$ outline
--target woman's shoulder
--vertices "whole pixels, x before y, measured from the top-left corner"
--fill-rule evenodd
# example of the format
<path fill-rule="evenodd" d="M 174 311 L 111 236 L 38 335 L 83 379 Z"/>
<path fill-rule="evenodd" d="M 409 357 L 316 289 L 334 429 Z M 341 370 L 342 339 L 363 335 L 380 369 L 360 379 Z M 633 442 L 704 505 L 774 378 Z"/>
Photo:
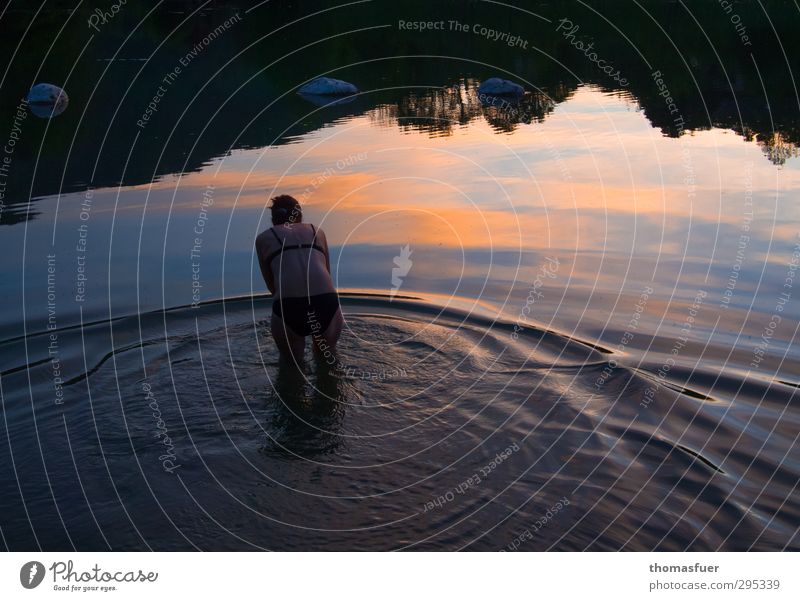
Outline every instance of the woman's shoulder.
<path fill-rule="evenodd" d="M 268 247 L 271 243 L 275 242 L 275 233 L 273 227 L 270 227 L 257 235 L 255 243 L 257 248 Z"/>
<path fill-rule="evenodd" d="M 304 228 L 306 232 L 314 236 L 319 236 L 324 234 L 320 228 L 309 222 L 302 222 L 300 223 L 291 225 L 290 227 L 305 226 Z"/>

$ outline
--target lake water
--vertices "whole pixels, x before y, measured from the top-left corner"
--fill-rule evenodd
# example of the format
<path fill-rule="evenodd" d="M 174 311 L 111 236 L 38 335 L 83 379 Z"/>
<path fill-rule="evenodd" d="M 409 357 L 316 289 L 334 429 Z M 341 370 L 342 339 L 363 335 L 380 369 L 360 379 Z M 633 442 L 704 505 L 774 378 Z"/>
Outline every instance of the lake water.
<path fill-rule="evenodd" d="M 4 186 L 0 334 L 0 379 L 4 427 L 0 429 L 0 531 L 7 549 L 310 549 L 633 550 L 798 549 L 800 389 L 800 235 L 797 64 L 779 45 L 799 15 L 770 4 L 776 29 L 756 9 L 741 7 L 751 46 L 714 2 L 692 13 L 677 4 L 654 2 L 635 15 L 613 5 L 556 3 L 535 13 L 483 3 L 332 8 L 315 16 L 293 7 L 234 8 L 223 3 L 191 15 L 179 2 L 151 14 L 133 7 L 94 31 L 83 13 L 11 11 L 4 51 L 22 48 L 2 83 L 2 129 L 17 133 Z M 253 254 L 254 236 L 269 226 L 268 199 L 281 192 L 298 197 L 307 220 L 326 230 L 346 321 L 336 368 L 294 373 L 280 367 L 267 327 L 271 304 Z M 36 119 L 19 100 L 36 80 L 62 84 L 71 97 L 66 113 L 49 121 Z M 321 73 L 355 82 L 363 92 L 343 103 L 319 105 L 295 94 L 296 86 Z M 486 102 L 476 88 L 492 74 L 514 79 L 528 90 L 520 103 Z M 622 83 L 603 72 L 572 43 L 580 39 L 626 76 Z M 444 31 L 403 31 L 397 21 L 444 21 Z M 480 27 L 521 36 L 527 47 L 494 42 Z M 55 40 L 52 51 L 35 42 L 49 33 Z"/>

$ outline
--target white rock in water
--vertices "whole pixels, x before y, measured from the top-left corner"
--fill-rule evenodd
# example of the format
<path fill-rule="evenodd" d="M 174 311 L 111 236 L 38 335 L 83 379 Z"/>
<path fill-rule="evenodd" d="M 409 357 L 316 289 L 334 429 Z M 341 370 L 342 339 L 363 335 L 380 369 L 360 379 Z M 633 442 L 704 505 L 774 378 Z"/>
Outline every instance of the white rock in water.
<path fill-rule="evenodd" d="M 43 83 L 39 83 L 32 87 L 28 95 L 27 100 L 31 111 L 35 116 L 43 118 L 49 118 L 57 116 L 64 112 L 68 105 L 69 101 L 68 97 L 65 91 L 59 87 L 51 84 Z"/>
<path fill-rule="evenodd" d="M 503 79 L 496 77 L 492 77 L 482 82 L 478 89 L 478 94 L 485 94 L 497 96 L 506 95 L 511 95 L 520 96 L 524 94 L 524 88 L 521 86 L 508 80 Z"/>
<path fill-rule="evenodd" d="M 298 93 L 302 94 L 317 95 L 343 95 L 358 93 L 356 86 L 348 82 L 331 78 L 324 77 L 320 77 L 313 80 L 300 88 Z"/>

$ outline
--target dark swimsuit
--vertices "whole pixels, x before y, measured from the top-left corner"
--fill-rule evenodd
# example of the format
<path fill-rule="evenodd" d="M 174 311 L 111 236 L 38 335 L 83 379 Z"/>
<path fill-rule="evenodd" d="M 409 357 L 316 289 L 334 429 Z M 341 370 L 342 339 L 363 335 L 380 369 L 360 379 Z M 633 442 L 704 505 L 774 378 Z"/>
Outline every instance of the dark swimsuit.
<path fill-rule="evenodd" d="M 282 319 L 287 326 L 296 334 L 304 337 L 313 334 L 322 334 L 329 326 L 339 308 L 339 299 L 336 291 L 312 296 L 277 298 L 273 300 L 273 313 Z M 270 230 L 281 245 L 281 248 L 271 253 L 267 258 L 267 264 L 271 264 L 273 260 L 287 250 L 312 249 L 325 253 L 324 249 L 315 243 L 307 244 L 285 245 L 285 240 L 281 240 L 272 228 Z M 313 240 L 316 241 L 316 229 L 311 225 L 314 236 Z"/>

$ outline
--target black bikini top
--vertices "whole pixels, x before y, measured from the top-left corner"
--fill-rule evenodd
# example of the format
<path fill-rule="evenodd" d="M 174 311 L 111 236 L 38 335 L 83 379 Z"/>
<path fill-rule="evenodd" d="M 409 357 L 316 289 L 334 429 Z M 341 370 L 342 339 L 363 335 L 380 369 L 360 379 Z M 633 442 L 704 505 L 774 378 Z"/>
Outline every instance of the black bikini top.
<path fill-rule="evenodd" d="M 267 264 L 271 264 L 272 260 L 287 250 L 304 249 L 315 249 L 325 254 L 325 252 L 323 248 L 315 243 L 309 244 L 305 244 L 285 245 L 285 241 L 278 237 L 274 229 L 270 228 L 271 233 L 275 236 L 276 240 L 281 244 L 281 248 L 271 253 L 267 258 Z M 313 240 L 316 240 L 316 231 L 313 224 L 310 224 L 314 235 Z"/>

